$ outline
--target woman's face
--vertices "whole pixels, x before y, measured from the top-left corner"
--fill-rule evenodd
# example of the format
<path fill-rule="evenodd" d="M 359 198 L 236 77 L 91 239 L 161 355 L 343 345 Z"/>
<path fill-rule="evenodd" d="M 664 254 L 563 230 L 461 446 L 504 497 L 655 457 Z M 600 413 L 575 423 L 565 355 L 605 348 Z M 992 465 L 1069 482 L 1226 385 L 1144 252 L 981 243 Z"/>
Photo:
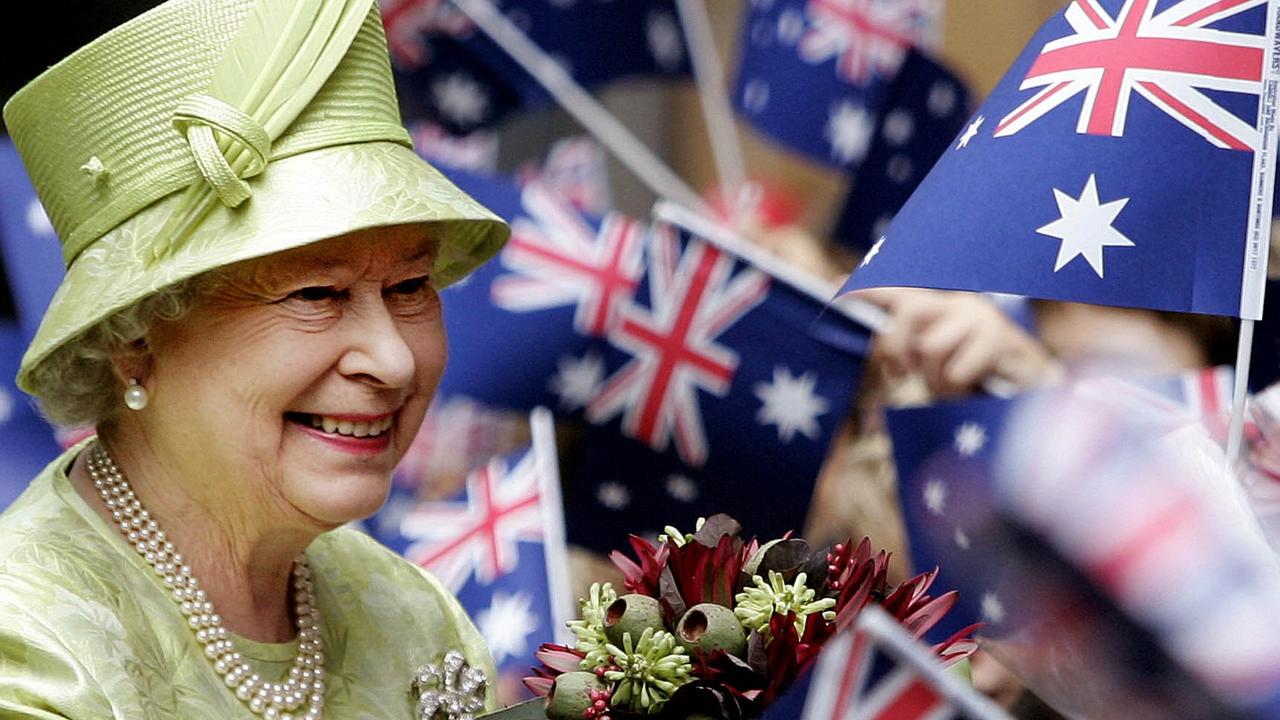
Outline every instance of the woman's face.
<path fill-rule="evenodd" d="M 187 480 L 187 492 L 205 507 L 226 503 L 229 511 L 259 515 L 266 523 L 286 519 L 329 528 L 373 513 L 386 498 L 391 471 L 411 443 L 440 378 L 447 354 L 439 298 L 430 278 L 434 251 L 422 228 L 402 227 L 363 231 L 229 267 L 199 293 L 192 311 L 178 321 L 159 323 L 147 337 L 150 356 L 145 383 L 152 399 L 142 415 L 144 438 L 166 474 Z"/>

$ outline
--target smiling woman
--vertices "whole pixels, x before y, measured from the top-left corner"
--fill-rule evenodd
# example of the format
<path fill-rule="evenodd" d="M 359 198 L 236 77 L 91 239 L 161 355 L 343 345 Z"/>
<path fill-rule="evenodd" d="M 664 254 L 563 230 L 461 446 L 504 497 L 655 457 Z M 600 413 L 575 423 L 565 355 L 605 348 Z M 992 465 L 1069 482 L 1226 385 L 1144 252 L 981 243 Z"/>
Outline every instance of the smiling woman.
<path fill-rule="evenodd" d="M 492 664 L 476 630 L 437 580 L 342 525 L 375 512 L 388 495 L 391 472 L 414 438 L 444 368 L 446 345 L 437 288 L 461 277 L 496 252 L 508 234 L 505 225 L 416 157 L 398 120 L 378 11 L 373 0 L 171 0 L 94 41 L 28 84 L 5 108 L 5 120 L 63 243 L 68 272 L 23 362 L 18 381 L 58 420 L 94 424 L 98 433 L 51 464 L 0 518 L 0 711 L 2 717 L 416 718 L 411 686 L 417 668 L 454 652 L 470 669 L 475 705 L 492 704 L 493 692 L 478 680 Z"/>

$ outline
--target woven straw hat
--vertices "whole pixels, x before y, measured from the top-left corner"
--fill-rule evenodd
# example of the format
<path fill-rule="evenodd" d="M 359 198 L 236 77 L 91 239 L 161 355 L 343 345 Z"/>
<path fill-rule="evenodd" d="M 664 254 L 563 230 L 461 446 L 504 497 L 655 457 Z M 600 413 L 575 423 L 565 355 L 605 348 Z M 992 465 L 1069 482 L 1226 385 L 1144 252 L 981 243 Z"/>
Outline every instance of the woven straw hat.
<path fill-rule="evenodd" d="M 399 117 L 382 25 L 375 0 L 171 0 L 102 36 L 48 70 L 18 92 L 4 108 L 3 118 L 62 243 L 67 272 L 22 363 L 17 382 L 29 392 L 31 371 L 59 348 L 108 316 L 169 285 L 214 268 L 363 229 L 413 223 L 431 223 L 439 242 L 434 279 L 439 287 L 457 280 L 496 252 L 510 234 L 507 226 L 415 155 Z"/>

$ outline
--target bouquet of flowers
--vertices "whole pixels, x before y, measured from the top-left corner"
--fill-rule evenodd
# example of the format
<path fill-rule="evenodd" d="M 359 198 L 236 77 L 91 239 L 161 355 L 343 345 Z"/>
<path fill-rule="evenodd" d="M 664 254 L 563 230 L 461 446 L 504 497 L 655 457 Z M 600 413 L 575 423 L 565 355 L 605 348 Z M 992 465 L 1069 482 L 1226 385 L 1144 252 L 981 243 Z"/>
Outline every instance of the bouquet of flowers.
<path fill-rule="evenodd" d="M 829 638 L 851 625 L 858 612 L 869 603 L 878 603 L 918 638 L 939 621 L 956 602 L 954 591 L 932 599 L 927 593 L 937 571 L 923 573 L 892 589 L 887 583 L 888 554 L 873 552 L 869 540 L 813 550 L 805 541 L 788 536 L 761 544 L 740 538 L 741 525 L 724 514 L 698 521 L 695 533 L 683 534 L 669 526 L 655 544 L 632 535 L 633 559 L 615 551 L 611 558 L 626 576 L 623 595 L 606 583 L 591 585 L 589 596 L 580 600 L 581 619 L 568 623 L 577 641 L 572 647 L 545 643 L 536 654 L 542 664 L 524 684 L 547 701 L 547 717 L 556 720 L 622 720 L 631 718 L 740 720 L 757 716 L 809 666 Z M 972 653 L 971 626 L 933 648 L 943 663 L 952 663 Z"/>

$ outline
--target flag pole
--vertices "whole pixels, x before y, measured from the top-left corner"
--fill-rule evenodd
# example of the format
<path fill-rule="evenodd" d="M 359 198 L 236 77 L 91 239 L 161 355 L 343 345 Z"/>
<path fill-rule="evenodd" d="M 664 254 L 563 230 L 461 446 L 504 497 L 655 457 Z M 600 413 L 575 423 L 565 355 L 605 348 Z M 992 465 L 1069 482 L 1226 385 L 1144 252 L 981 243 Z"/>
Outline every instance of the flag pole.
<path fill-rule="evenodd" d="M 1244 415 L 1246 404 L 1255 321 L 1246 319 L 1241 320 L 1235 366 L 1234 384 L 1227 443 L 1226 456 L 1229 468 L 1235 468 L 1239 462 L 1242 440 Z"/>
<path fill-rule="evenodd" d="M 728 205 L 729 216 L 733 225 L 739 227 L 750 209 L 744 157 L 729 101 L 723 68 L 717 53 L 711 23 L 704 0 L 677 0 L 676 4 L 690 56 L 692 68 L 703 112 L 719 184 Z"/>
<path fill-rule="evenodd" d="M 553 416 L 546 407 L 537 407 L 530 413 L 530 426 L 533 450 L 538 471 L 544 534 L 543 541 L 546 566 L 550 608 L 556 640 L 563 644 L 573 644 L 566 623 L 575 618 L 570 578 L 564 515 Z"/>
<path fill-rule="evenodd" d="M 705 202 L 658 157 L 571 77 L 569 73 L 496 8 L 491 0 L 453 0 L 454 4 L 481 30 L 537 81 L 550 95 L 658 196 L 705 213 L 711 212 Z"/>
<path fill-rule="evenodd" d="M 1280 0 L 1267 0 L 1265 58 L 1262 67 L 1257 125 L 1259 144 L 1254 153 L 1249 213 L 1241 293 L 1240 315 L 1241 321 L 1237 352 L 1231 416 L 1228 431 L 1226 457 L 1228 469 L 1236 469 L 1239 465 L 1255 321 L 1262 318 L 1268 268 L 1275 183 L 1277 142 L 1277 95 L 1280 90 L 1280 25 Z"/>

